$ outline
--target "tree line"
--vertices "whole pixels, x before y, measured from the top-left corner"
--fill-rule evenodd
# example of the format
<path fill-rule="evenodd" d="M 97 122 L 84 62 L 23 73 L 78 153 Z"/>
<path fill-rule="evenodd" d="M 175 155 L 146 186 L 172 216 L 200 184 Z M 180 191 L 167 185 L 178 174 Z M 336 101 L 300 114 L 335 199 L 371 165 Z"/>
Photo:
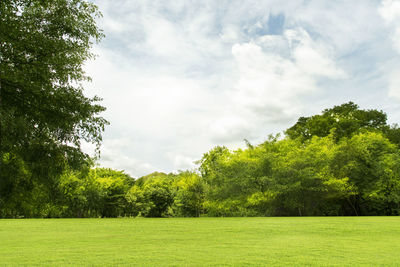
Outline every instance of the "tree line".
<path fill-rule="evenodd" d="M 258 145 L 251 145 L 248 141 L 245 149 L 231 150 L 223 146 L 217 146 L 202 156 L 197 170 L 168 174 L 156 172 L 140 178 L 134 179 L 122 171 L 87 166 L 79 170 L 66 169 L 51 185 L 36 185 L 28 189 L 23 186 L 24 182 L 28 183 L 32 178 L 27 170 L 20 166 L 19 180 L 21 185 L 7 201 L 3 198 L 0 217 L 108 217 L 131 216 L 157 217 L 240 216 L 348 216 L 371 215 L 400 215 L 400 129 L 395 125 L 390 127 L 386 122 L 386 113 L 375 110 L 362 110 L 355 104 L 350 102 L 345 104 L 324 110 L 322 114 L 300 119 L 295 125 L 286 130 L 284 137 L 270 135 L 266 141 Z"/>

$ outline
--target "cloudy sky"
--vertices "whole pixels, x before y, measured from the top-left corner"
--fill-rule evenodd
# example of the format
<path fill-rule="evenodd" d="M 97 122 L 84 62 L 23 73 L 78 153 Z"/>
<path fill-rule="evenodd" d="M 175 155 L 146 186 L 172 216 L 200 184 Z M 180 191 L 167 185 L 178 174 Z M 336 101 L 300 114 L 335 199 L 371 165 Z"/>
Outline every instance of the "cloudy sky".
<path fill-rule="evenodd" d="M 85 86 L 87 96 L 101 96 L 107 109 L 104 115 L 112 124 L 106 128 L 99 165 L 126 171 L 135 178 L 158 170 L 168 172 L 196 167 L 194 162 L 215 145 L 224 145 L 233 149 L 244 145 L 243 138 L 255 144 L 264 141 L 268 134 L 281 132 L 296 122 L 298 117 L 313 115 L 326 108 L 352 101 L 364 108 L 383 109 L 388 115 L 390 123 L 400 122 L 400 0 L 288 0 L 201 1 L 113 0 L 95 0 L 104 17 L 98 21 L 107 38 L 93 48 L 98 60 L 87 62 L 86 71 L 94 80 Z"/>

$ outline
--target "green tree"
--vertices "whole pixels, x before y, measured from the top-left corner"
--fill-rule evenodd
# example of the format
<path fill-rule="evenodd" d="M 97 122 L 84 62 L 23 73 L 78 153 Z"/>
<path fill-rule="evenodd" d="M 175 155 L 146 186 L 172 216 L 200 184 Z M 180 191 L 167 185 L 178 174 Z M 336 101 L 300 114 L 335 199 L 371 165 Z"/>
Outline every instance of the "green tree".
<path fill-rule="evenodd" d="M 172 184 L 175 175 L 158 172 L 155 172 L 148 175 L 141 177 L 135 181 L 135 185 L 126 193 L 125 197 L 132 215 L 140 215 L 146 217 L 163 217 L 172 215 L 172 206 L 174 202 L 175 191 Z"/>
<path fill-rule="evenodd" d="M 89 200 L 87 196 L 86 191 L 89 187 L 87 179 L 87 175 L 82 177 L 82 174 L 78 172 L 65 172 L 61 177 L 59 185 L 59 188 L 62 195 L 63 212 L 63 216 L 70 217 L 76 217 L 80 218 L 88 216 L 88 207 L 90 199 Z M 100 190 L 95 190 L 98 192 Z"/>
<path fill-rule="evenodd" d="M 273 215 L 341 215 L 341 207 L 339 201 L 353 194 L 353 188 L 349 182 L 347 177 L 338 177 L 332 174 L 331 163 L 336 154 L 337 145 L 334 141 L 332 135 L 325 137 L 314 137 L 302 144 L 299 140 L 285 139 L 274 144 L 268 150 L 273 153 L 272 158 L 271 175 L 269 176 L 266 196 L 271 209 L 273 206 Z"/>
<path fill-rule="evenodd" d="M 91 170 L 91 175 L 94 175 L 100 191 L 102 192 L 102 196 L 101 203 L 102 203 L 101 212 L 100 212 L 102 217 L 111 217 L 124 216 L 127 212 L 127 204 L 125 196 L 129 189 L 133 186 L 134 182 L 133 178 L 123 172 L 110 169 L 99 168 L 97 169 Z"/>
<path fill-rule="evenodd" d="M 248 148 L 244 150 L 240 149 L 235 151 L 231 151 L 224 147 L 217 147 L 205 154 L 200 162 L 200 170 L 207 186 L 207 199 L 205 206 L 209 213 L 218 216 L 239 216 L 248 215 L 246 208 L 247 197 L 258 192 L 264 192 L 266 183 L 266 177 L 269 173 L 270 169 L 270 160 L 265 152 L 264 147 L 260 146 L 255 147 L 248 144 Z"/>
<path fill-rule="evenodd" d="M 131 215 L 129 210 L 128 203 L 125 196 L 134 183 L 134 179 L 123 172 L 104 168 L 97 168 L 86 171 L 69 171 L 64 173 L 61 177 L 59 185 L 62 197 L 61 203 L 63 216 L 72 217 L 114 217 L 127 215 Z"/>
<path fill-rule="evenodd" d="M 143 189 L 143 194 L 145 198 L 147 205 L 146 209 L 142 213 L 142 215 L 148 217 L 162 217 L 167 216 L 172 205 L 174 201 L 174 194 L 172 188 L 171 181 L 166 179 L 161 179 L 160 178 L 151 180 L 144 185 L 142 191 Z"/>
<path fill-rule="evenodd" d="M 343 137 L 349 137 L 354 133 L 356 133 L 363 129 L 370 130 L 376 129 L 382 131 L 388 127 L 386 123 L 387 119 L 387 116 L 384 112 L 376 110 L 361 110 L 354 102 L 350 102 L 323 111 L 321 115 L 316 115 L 309 117 L 300 117 L 295 125 L 286 130 L 286 135 L 293 139 L 298 138 L 305 140 L 311 139 L 313 136 L 324 137 L 329 135 L 333 130 L 335 139 L 338 140 Z"/>
<path fill-rule="evenodd" d="M 225 199 L 234 196 L 238 197 L 245 195 L 259 187 L 262 187 L 261 178 L 268 170 L 268 162 L 265 158 L 262 151 L 258 148 L 251 148 L 244 150 L 240 149 L 235 151 L 231 151 L 224 147 L 216 147 L 204 155 L 201 161 L 200 170 L 208 186 L 208 193 L 210 198 L 217 199 Z"/>
<path fill-rule="evenodd" d="M 57 0 L 51 1 L 29 0 L 1 0 L 0 5 L 0 174 L 0 203 L 5 203 L 17 191 L 4 193 L 9 187 L 9 183 L 17 183 L 20 172 L 9 173 L 5 155 L 11 155 L 23 163 L 35 183 L 49 184 L 49 188 L 57 186 L 54 180 L 68 167 L 77 169 L 88 163 L 89 156 L 81 151 L 80 145 L 82 140 L 100 145 L 101 134 L 107 121 L 97 115 L 106 109 L 96 103 L 100 100 L 98 97 L 88 98 L 83 94 L 82 82 L 89 79 L 82 70 L 85 61 L 94 57 L 90 51 L 93 41 L 98 41 L 104 36 L 94 20 L 101 15 L 94 4 L 81 0 Z"/>
<path fill-rule="evenodd" d="M 132 216 L 137 216 L 140 214 L 147 214 L 147 211 L 149 208 L 148 202 L 144 195 L 144 193 L 141 187 L 135 184 L 135 185 L 130 188 L 125 195 L 125 198 L 127 202 L 127 210 L 129 215 Z"/>
<path fill-rule="evenodd" d="M 205 196 L 205 185 L 203 180 L 198 174 L 191 172 L 187 171 L 178 174 L 174 182 L 174 186 L 176 189 L 174 204 L 177 208 L 177 212 L 179 216 L 195 217 L 199 217 L 203 211 L 203 207 Z"/>
<path fill-rule="evenodd" d="M 355 193 L 347 201 L 349 208 L 348 213 L 354 215 L 381 215 L 386 214 L 391 215 L 398 214 L 400 202 L 400 168 L 399 149 L 393 144 L 381 133 L 368 132 L 355 135 L 351 138 L 345 138 L 340 142 L 331 167 L 335 177 L 348 177 L 349 181 L 355 189 Z"/>

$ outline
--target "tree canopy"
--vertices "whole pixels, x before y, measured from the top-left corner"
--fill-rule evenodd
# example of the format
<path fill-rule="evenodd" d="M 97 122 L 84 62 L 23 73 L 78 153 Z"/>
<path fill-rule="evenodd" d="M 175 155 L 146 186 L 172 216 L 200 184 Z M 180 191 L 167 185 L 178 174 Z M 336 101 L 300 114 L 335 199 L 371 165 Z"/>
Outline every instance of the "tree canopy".
<path fill-rule="evenodd" d="M 286 130 L 286 135 L 291 138 L 300 138 L 304 140 L 310 139 L 314 136 L 324 137 L 329 135 L 334 130 L 334 135 L 337 140 L 343 137 L 349 137 L 354 133 L 360 132 L 362 129 L 371 130 L 375 129 L 380 130 L 387 126 L 387 116 L 383 111 L 373 110 L 361 110 L 358 105 L 352 102 L 348 102 L 339 106 L 335 106 L 332 108 L 324 110 L 321 115 L 316 115 L 309 117 L 300 117 L 295 125 Z"/>
<path fill-rule="evenodd" d="M 169 174 L 157 172 L 135 179 L 121 171 L 107 169 L 67 168 L 53 186 L 44 185 L 35 179 L 29 179 L 30 169 L 29 164 L 20 158 L 7 154 L 2 158 L 7 165 L 5 176 L 17 177 L 8 185 L 14 192 L 2 205 L 0 217 L 106 217 L 129 216 L 159 217 L 180 216 L 258 216 L 387 215 L 400 215 L 400 147 L 387 133 L 396 133 L 398 128 L 386 125 L 386 114 L 381 111 L 369 110 L 359 110 L 357 106 L 350 103 L 323 111 L 323 115 L 312 116 L 310 120 L 329 120 L 332 115 L 325 118 L 326 114 L 339 114 L 339 120 L 334 120 L 344 131 L 338 131 L 332 125 L 326 124 L 326 129 L 316 134 L 318 127 L 311 129 L 315 133 L 310 137 L 286 135 L 282 138 L 270 136 L 261 144 L 251 146 L 247 140 L 247 148 L 234 150 L 219 145 L 206 153 L 198 162 L 199 168 L 194 171 L 184 171 Z M 352 117 L 346 112 L 355 112 L 359 114 Z M 307 127 L 315 126 L 311 123 Z"/>

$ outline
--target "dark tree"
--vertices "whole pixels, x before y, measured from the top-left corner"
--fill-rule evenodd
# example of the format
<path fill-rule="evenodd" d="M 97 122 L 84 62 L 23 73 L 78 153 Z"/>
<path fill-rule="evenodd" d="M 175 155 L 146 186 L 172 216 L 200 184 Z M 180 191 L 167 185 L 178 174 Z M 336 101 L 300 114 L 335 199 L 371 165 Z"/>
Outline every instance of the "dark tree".
<path fill-rule="evenodd" d="M 89 98 L 84 95 L 81 83 L 89 79 L 83 71 L 83 63 L 95 56 L 89 51 L 93 43 L 98 41 L 104 36 L 94 20 L 101 15 L 94 4 L 81 0 L 55 0 L 51 1 L 29 0 L 0 0 L 0 206 L 23 184 L 28 189 L 35 183 L 48 183 L 68 166 L 72 168 L 79 168 L 87 163 L 89 159 L 88 155 L 82 152 L 80 145 L 82 140 L 100 145 L 102 132 L 107 121 L 98 114 L 106 109 L 98 104 L 99 97 Z M 21 185 L 17 185 L 17 181 L 23 181 Z"/>

